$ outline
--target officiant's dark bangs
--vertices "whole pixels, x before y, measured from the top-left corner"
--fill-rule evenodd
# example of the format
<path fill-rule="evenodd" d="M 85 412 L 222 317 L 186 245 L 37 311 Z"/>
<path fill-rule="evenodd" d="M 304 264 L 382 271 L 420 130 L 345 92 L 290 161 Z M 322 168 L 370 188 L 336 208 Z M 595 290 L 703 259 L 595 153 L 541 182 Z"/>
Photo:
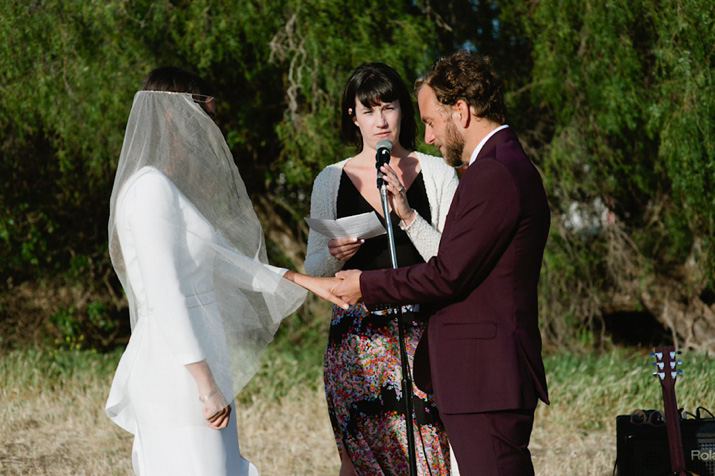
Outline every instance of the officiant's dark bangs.
<path fill-rule="evenodd" d="M 385 77 L 376 75 L 370 75 L 360 86 L 356 93 L 357 98 L 364 106 L 369 107 L 377 106 L 381 103 L 388 103 L 400 99 L 399 94 L 394 84 Z"/>

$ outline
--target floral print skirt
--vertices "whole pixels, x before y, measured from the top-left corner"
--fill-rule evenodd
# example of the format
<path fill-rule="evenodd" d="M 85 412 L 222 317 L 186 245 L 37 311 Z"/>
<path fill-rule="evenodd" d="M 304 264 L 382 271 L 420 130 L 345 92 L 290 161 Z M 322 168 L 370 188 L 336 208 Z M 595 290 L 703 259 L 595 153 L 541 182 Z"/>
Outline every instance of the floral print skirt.
<path fill-rule="evenodd" d="M 362 303 L 344 310 L 334 305 L 324 364 L 324 380 L 329 413 L 339 452 L 347 452 L 357 474 L 369 476 L 389 475 L 402 476 L 409 474 L 404 402 L 402 398 L 402 379 L 398 337 L 397 317 L 393 315 L 384 316 L 371 314 Z M 413 422 L 418 475 L 425 476 L 450 475 L 450 457 L 447 437 L 431 395 L 426 394 L 413 385 Z M 410 367 L 418 342 L 427 322 L 417 314 L 404 314 L 406 348 Z"/>

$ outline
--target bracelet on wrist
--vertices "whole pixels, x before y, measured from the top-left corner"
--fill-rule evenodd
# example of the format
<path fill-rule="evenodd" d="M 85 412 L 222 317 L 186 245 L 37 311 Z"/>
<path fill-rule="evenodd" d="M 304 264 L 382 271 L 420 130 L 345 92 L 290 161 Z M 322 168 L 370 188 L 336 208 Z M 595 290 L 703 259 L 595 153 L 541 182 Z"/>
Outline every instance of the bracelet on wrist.
<path fill-rule="evenodd" d="M 213 396 L 218 393 L 219 389 L 218 387 L 215 387 L 210 393 L 204 396 L 199 396 L 199 401 L 203 403 L 205 403 Z"/>

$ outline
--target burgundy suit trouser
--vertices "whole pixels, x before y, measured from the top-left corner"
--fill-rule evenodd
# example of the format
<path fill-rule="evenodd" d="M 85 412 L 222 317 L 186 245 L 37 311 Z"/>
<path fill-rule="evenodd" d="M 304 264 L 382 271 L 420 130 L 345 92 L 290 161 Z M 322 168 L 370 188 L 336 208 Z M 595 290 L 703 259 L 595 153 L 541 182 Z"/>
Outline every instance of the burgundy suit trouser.
<path fill-rule="evenodd" d="M 534 470 L 528 446 L 534 420 L 534 409 L 479 413 L 459 414 L 440 414 L 459 467 L 460 476 L 534 476 Z"/>

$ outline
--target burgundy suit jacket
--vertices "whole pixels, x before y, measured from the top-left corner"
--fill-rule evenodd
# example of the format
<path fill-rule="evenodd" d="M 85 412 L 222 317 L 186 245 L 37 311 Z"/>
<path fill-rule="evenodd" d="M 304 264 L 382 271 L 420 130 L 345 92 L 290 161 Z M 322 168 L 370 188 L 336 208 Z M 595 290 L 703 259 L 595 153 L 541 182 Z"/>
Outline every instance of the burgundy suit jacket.
<path fill-rule="evenodd" d="M 548 403 L 547 386 L 541 352 L 541 339 L 538 324 L 537 287 L 542 259 L 550 224 L 550 213 L 540 174 L 526 156 L 515 134 L 508 127 L 496 133 L 487 141 L 476 159 L 465 172 L 456 191 L 443 231 L 438 254 L 426 263 L 397 269 L 366 271 L 361 274 L 360 283 L 364 302 L 371 311 L 392 304 L 423 303 L 434 305 L 427 329 L 416 353 L 415 376 L 429 369 L 437 406 L 442 413 L 466 413 L 535 408 L 538 398 Z M 428 348 L 428 369 L 420 368 L 420 352 Z"/>

